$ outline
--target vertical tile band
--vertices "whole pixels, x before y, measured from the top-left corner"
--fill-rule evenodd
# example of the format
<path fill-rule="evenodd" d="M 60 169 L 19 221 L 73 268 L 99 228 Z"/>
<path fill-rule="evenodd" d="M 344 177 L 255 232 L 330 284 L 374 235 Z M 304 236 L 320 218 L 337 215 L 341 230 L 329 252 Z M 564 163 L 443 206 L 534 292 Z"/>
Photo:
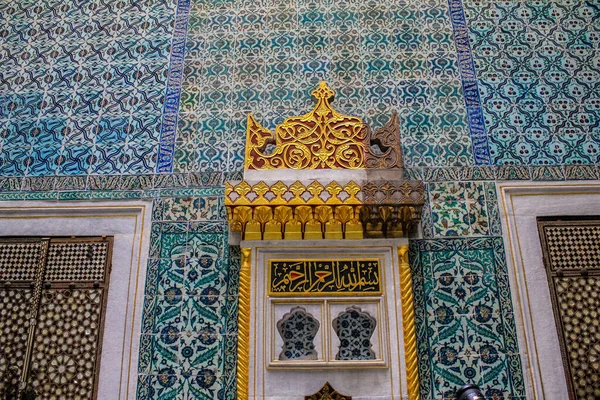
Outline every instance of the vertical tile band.
<path fill-rule="evenodd" d="M 397 248 L 398 255 L 402 313 L 402 321 L 403 325 L 406 366 L 408 393 L 408 400 L 419 400 L 419 380 L 418 369 L 417 346 L 415 321 L 414 300 L 412 285 L 412 280 L 409 262 L 409 245 L 404 245 Z"/>
<path fill-rule="evenodd" d="M 241 255 L 242 259 L 239 278 L 239 300 L 238 323 L 238 344 L 237 367 L 237 400 L 248 400 L 249 361 L 249 342 L 250 320 L 250 293 L 251 271 L 251 248 L 241 248 Z"/>
<path fill-rule="evenodd" d="M 186 42 L 190 12 L 190 0 L 178 0 L 177 9 L 175 19 L 175 26 L 172 39 L 168 78 L 163 110 L 163 116 L 160 134 L 160 140 L 156 172 L 159 173 L 171 173 L 173 170 L 173 160 L 175 145 L 178 116 L 179 107 L 182 88 Z"/>
<path fill-rule="evenodd" d="M 453 29 L 454 37 L 459 63 L 464 99 L 467 112 L 468 122 L 471 138 L 474 161 L 475 165 L 489 165 L 491 161 L 483 114 L 472 53 L 468 35 L 468 30 L 462 0 L 448 0 L 450 17 Z"/>

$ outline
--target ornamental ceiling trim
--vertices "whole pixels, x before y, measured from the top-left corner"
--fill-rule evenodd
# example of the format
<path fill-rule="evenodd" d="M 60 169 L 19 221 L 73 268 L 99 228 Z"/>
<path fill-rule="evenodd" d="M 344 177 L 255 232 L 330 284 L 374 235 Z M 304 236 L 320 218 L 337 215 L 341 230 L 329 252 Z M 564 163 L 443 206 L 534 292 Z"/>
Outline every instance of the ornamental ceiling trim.
<path fill-rule="evenodd" d="M 335 94 L 323 81 L 312 93 L 316 103 L 313 110 L 302 116 L 289 117 L 277 126 L 274 134 L 260 125 L 250 113 L 248 117 L 244 181 L 226 182 L 225 200 L 231 232 L 241 232 L 243 240 L 316 239 L 351 239 L 403 237 L 416 230 L 425 199 L 423 181 L 403 179 L 401 142 L 398 115 L 394 112 L 386 125 L 374 131 L 358 117 L 340 114 L 330 106 Z M 306 179 L 310 170 L 331 170 L 317 179 Z"/>

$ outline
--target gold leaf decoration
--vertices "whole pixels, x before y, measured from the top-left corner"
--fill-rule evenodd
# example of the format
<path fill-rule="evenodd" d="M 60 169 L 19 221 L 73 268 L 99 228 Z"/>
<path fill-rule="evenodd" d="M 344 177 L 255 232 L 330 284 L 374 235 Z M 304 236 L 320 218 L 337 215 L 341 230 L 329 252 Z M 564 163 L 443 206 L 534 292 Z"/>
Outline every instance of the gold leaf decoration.
<path fill-rule="evenodd" d="M 260 125 L 250 113 L 248 117 L 245 163 L 245 169 L 267 170 L 283 168 L 298 169 L 357 169 L 364 168 L 365 162 L 365 143 L 367 128 L 360 118 L 353 116 L 343 115 L 334 110 L 330 104 L 335 92 L 329 88 L 325 82 L 321 82 L 317 88 L 311 92 L 316 101 L 315 109 L 304 115 L 285 119 L 283 123 L 276 127 L 275 135 Z"/>

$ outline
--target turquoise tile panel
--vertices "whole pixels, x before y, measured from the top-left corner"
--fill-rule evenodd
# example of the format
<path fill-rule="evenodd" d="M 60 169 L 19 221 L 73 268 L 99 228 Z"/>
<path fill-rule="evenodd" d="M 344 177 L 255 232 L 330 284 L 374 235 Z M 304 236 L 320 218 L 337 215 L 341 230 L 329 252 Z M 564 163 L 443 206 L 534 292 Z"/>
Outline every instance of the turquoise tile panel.
<path fill-rule="evenodd" d="M 457 388 L 466 383 L 479 384 L 487 398 L 521 398 L 525 396 L 525 392 L 517 342 L 506 264 L 504 257 L 502 239 L 489 237 L 477 239 L 443 239 L 415 241 L 411 243 L 410 258 L 414 281 L 415 296 L 421 394 L 422 398 L 452 398 Z"/>

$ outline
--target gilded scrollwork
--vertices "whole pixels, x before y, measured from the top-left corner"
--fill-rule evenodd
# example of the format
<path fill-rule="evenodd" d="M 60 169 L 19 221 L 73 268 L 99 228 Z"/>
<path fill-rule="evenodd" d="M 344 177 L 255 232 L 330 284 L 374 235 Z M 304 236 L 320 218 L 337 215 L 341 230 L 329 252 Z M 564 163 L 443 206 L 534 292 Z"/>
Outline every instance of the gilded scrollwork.
<path fill-rule="evenodd" d="M 301 180 L 291 183 L 278 179 L 289 179 L 289 174 L 269 173 L 267 181 L 242 181 L 237 183 L 225 182 L 225 203 L 232 231 L 241 232 L 245 240 L 310 239 L 355 239 L 404 236 L 416 228 L 425 199 L 424 183 L 419 181 L 401 179 L 402 157 L 398 114 L 394 112 L 387 124 L 373 131 L 357 117 L 339 114 L 330 105 L 335 93 L 322 81 L 312 94 L 316 101 L 315 109 L 302 116 L 286 118 L 277 128 L 274 134 L 260 125 L 252 115 L 248 116 L 245 170 L 309 169 L 338 169 L 386 171 L 387 175 L 378 173 L 372 176 L 396 176 L 391 180 L 373 180 L 357 173 L 357 181 L 337 181 Z"/>
<path fill-rule="evenodd" d="M 266 170 L 283 168 L 298 169 L 355 169 L 364 168 L 365 158 L 364 144 L 367 132 L 367 128 L 360 118 L 341 114 L 333 109 L 330 104 L 335 92 L 329 88 L 325 82 L 321 82 L 318 88 L 314 89 L 311 93 L 316 100 L 315 108 L 307 114 L 288 118 L 281 124 L 276 127 L 275 136 L 267 129 L 261 126 L 251 114 L 248 117 L 245 168 Z"/>
<path fill-rule="evenodd" d="M 401 169 L 403 164 L 400 137 L 399 120 L 398 113 L 394 111 L 390 120 L 387 124 L 377 129 L 373 132 L 369 126 L 367 129 L 367 150 L 365 167 L 368 169 L 389 169 L 394 168 Z"/>

